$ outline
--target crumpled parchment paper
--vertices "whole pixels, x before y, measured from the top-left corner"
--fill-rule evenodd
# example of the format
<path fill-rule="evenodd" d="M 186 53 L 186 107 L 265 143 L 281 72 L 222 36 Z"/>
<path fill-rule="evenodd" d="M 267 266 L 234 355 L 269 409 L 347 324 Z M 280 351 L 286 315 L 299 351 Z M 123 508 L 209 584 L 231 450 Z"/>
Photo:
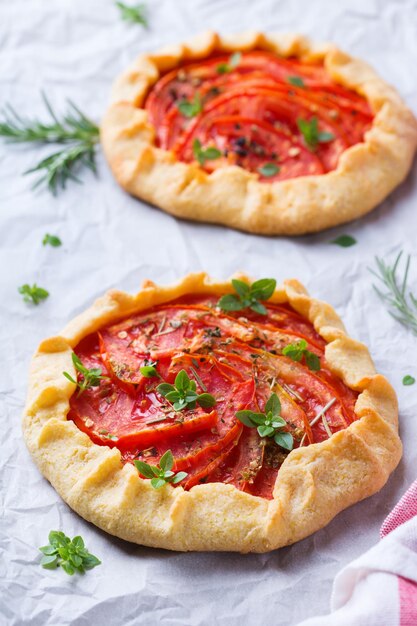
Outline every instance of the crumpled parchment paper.
<path fill-rule="evenodd" d="M 0 621 L 2 625 L 60 626 L 157 624 L 205 626 L 292 625 L 312 615 L 327 612 L 332 579 L 341 567 L 376 543 L 381 522 L 415 476 L 417 461 L 417 387 L 402 387 L 404 374 L 417 376 L 416 339 L 389 316 L 374 293 L 367 266 L 373 266 L 375 254 L 391 259 L 402 249 L 414 257 L 411 280 L 417 290 L 417 190 L 415 173 L 370 216 L 344 227 L 305 238 L 261 238 L 215 226 L 181 222 L 125 194 L 115 183 L 100 154 L 98 180 L 86 172 L 83 185 L 72 184 L 55 199 L 46 192 L 33 193 L 23 172 L 51 150 L 27 146 L 13 147 L 0 142 L 0 229 L 1 315 L 0 338 L 1 494 L 0 539 Z M 137 547 L 108 536 L 73 513 L 39 474 L 22 441 L 20 425 L 30 358 L 40 340 L 59 331 L 72 318 L 109 287 L 135 292 L 145 277 L 167 284 L 193 270 L 204 270 L 222 279 L 241 269 L 254 277 L 299 278 L 315 296 L 333 303 L 351 335 L 369 345 L 378 370 L 387 375 L 399 394 L 404 459 L 382 492 L 342 513 L 324 529 L 294 546 L 264 555 L 214 554 L 183 554 Z M 319 40 L 330 40 L 373 64 L 385 79 L 396 86 L 412 108 L 417 112 L 417 40 L 415 33 L 417 2 L 410 0 L 291 0 L 164 0 L 148 2 L 149 30 L 122 22 L 112 0 L 62 0 L 56 3 L 37 0 L 0 0 L 0 105 L 10 102 L 25 116 L 45 116 L 39 92 L 44 90 L 57 110 L 64 110 L 66 97 L 76 102 L 83 111 L 98 122 L 107 104 L 112 79 L 140 52 L 183 39 L 208 28 L 230 31 L 257 29 L 303 32 Z M 103 564 L 84 576 L 68 577 L 62 570 L 50 571 L 40 568 L 38 547 L 45 544 L 50 529 L 61 529 L 71 536 L 82 534 L 90 550 L 102 559 Z M 17 291 L 18 285 L 36 282 L 50 291 L 50 298 L 37 307 L 26 305 Z M 358 245 L 344 250 L 328 242 L 343 232 L 357 237 Z M 58 234 L 64 242 L 61 248 L 42 247 L 44 233 Z"/>

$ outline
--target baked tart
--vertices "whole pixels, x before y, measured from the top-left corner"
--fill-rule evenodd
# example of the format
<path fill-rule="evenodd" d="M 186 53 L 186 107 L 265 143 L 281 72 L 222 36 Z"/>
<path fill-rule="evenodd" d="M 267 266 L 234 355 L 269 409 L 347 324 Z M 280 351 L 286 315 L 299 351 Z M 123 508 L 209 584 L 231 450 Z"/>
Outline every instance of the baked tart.
<path fill-rule="evenodd" d="M 263 552 L 296 542 L 327 524 L 338 512 L 381 489 L 401 458 L 401 444 L 397 431 L 397 399 L 387 379 L 376 373 L 366 346 L 348 337 L 340 319 L 329 305 L 311 298 L 299 282 L 291 279 L 278 288 L 272 278 L 251 282 L 243 274 L 227 283 L 214 283 L 204 274 L 191 274 L 172 287 L 160 287 L 147 280 L 136 296 L 112 290 L 75 319 L 59 335 L 43 341 L 33 359 L 23 429 L 26 443 L 41 471 L 72 509 L 110 534 L 144 545 L 182 551 L 193 550 Z"/>
<path fill-rule="evenodd" d="M 388 86 L 365 62 L 349 56 L 332 45 L 316 45 L 301 36 L 250 34 L 222 36 L 208 32 L 184 44 L 141 56 L 115 83 L 111 105 L 102 123 L 101 134 L 104 150 L 116 180 L 130 193 L 178 217 L 222 224 L 254 233 L 271 234 L 300 234 L 322 230 L 362 216 L 383 200 L 405 177 L 411 166 L 417 140 L 417 121 L 392 87 Z"/>

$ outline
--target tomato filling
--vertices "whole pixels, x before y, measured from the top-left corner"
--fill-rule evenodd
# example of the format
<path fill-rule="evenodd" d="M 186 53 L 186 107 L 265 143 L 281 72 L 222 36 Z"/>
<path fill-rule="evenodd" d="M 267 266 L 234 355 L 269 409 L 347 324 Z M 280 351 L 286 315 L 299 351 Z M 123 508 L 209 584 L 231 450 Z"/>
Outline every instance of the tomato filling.
<path fill-rule="evenodd" d="M 181 484 L 186 490 L 203 483 L 223 482 L 256 496 L 271 498 L 279 468 L 289 452 L 269 436 L 261 436 L 257 429 L 246 425 L 235 415 L 240 411 L 263 412 L 272 393 L 278 395 L 284 433 L 291 433 L 294 448 L 322 441 L 347 426 L 355 419 L 354 406 L 357 395 L 329 371 L 324 354 L 325 343 L 310 323 L 287 305 L 266 304 L 266 316 L 249 310 L 227 313 L 220 310 L 215 297 L 196 296 L 182 298 L 130 317 L 90 335 L 79 343 L 74 351 L 86 369 L 100 368 L 102 377 L 97 385 L 71 396 L 69 418 L 96 443 L 119 448 L 124 463 L 133 463 L 136 459 L 155 466 L 169 449 L 174 457 L 174 472 L 184 471 L 188 474 Z M 179 372 L 184 370 L 194 383 L 197 394 L 211 394 L 216 401 L 210 406 L 188 405 L 179 409 L 157 389 L 161 382 L 173 384 Z M 286 347 L 302 342 L 320 365 L 312 371 L 304 358 L 296 360 L 284 354 Z M 143 368 L 151 366 L 159 374 L 149 377 Z"/>
<path fill-rule="evenodd" d="M 373 116 L 367 101 L 358 94 L 332 81 L 322 64 L 305 64 L 293 58 L 285 59 L 265 51 L 255 51 L 235 55 L 212 57 L 202 62 L 187 64 L 162 76 L 149 92 L 145 105 L 151 122 L 156 128 L 157 146 L 175 152 L 180 160 L 187 162 L 197 161 L 208 172 L 227 165 L 235 165 L 259 174 L 261 181 L 269 182 L 302 176 L 322 174 L 335 169 L 344 150 L 364 140 L 364 134 L 372 125 Z"/>

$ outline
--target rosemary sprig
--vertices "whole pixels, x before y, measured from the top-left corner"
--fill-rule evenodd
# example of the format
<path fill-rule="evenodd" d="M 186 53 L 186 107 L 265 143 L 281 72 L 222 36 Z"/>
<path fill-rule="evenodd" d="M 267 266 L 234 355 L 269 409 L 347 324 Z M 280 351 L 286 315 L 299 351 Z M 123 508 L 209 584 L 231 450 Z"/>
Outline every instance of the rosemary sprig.
<path fill-rule="evenodd" d="M 99 140 L 99 128 L 78 109 L 75 104 L 69 101 L 67 113 L 60 119 L 55 113 L 45 95 L 43 94 L 44 103 L 51 118 L 50 122 L 41 122 L 37 120 L 23 118 L 9 105 L 3 110 L 3 121 L 0 121 L 0 137 L 4 137 L 8 142 L 13 143 L 62 144 L 64 148 L 51 154 L 25 173 L 41 172 L 43 174 L 36 183 L 35 188 L 44 183 L 55 196 L 59 189 L 64 189 L 68 180 L 80 182 L 76 175 L 82 167 L 87 167 L 96 174 L 95 153 L 95 147 Z"/>
<path fill-rule="evenodd" d="M 401 279 L 397 279 L 397 271 L 403 252 L 400 252 L 397 256 L 392 267 L 381 259 L 377 257 L 375 259 L 378 271 L 368 268 L 371 273 L 379 280 L 383 283 L 387 290 L 386 292 L 381 291 L 375 284 L 373 286 L 381 301 L 387 306 L 389 314 L 396 320 L 411 330 L 417 336 L 417 298 L 408 288 L 407 282 L 411 258 L 409 254 L 405 264 L 405 269 Z"/>
<path fill-rule="evenodd" d="M 122 2 L 118 1 L 116 5 L 120 11 L 121 18 L 126 21 L 140 24 L 146 28 L 148 27 L 148 22 L 145 14 L 146 10 L 146 6 L 143 4 L 129 6 Z"/>

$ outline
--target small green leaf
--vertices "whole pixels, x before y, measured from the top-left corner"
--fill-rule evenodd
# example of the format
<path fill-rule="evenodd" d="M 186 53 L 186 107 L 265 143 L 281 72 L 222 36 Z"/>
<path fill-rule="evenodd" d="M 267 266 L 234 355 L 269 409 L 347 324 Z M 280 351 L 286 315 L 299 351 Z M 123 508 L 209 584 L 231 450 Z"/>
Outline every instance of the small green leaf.
<path fill-rule="evenodd" d="M 203 153 L 205 161 L 206 160 L 214 160 L 220 157 L 222 152 L 218 149 L 214 147 L 208 147 Z"/>
<path fill-rule="evenodd" d="M 183 369 L 176 375 L 175 382 L 174 384 L 178 392 L 184 391 L 189 389 L 190 387 L 190 380 L 188 376 L 186 371 Z"/>
<path fill-rule="evenodd" d="M 414 377 L 410 375 L 405 375 L 402 381 L 402 382 L 404 386 L 409 386 L 414 384 L 415 383 L 415 379 Z"/>
<path fill-rule="evenodd" d="M 78 550 L 81 549 L 81 550 L 84 549 L 84 542 L 81 536 L 77 536 L 73 538 L 72 543 L 74 547 Z"/>
<path fill-rule="evenodd" d="M 188 473 L 181 471 L 183 472 L 178 472 L 173 478 L 171 481 L 173 484 L 177 484 L 178 483 L 188 476 Z"/>
<path fill-rule="evenodd" d="M 283 355 L 288 357 L 294 361 L 300 362 L 302 358 L 307 345 L 306 340 L 301 340 L 297 343 L 293 343 L 289 344 L 283 348 L 282 353 Z"/>
<path fill-rule="evenodd" d="M 58 567 L 59 559 L 58 555 L 54 554 L 56 555 L 44 555 L 41 559 L 40 563 L 43 568 L 48 569 L 55 569 Z"/>
<path fill-rule="evenodd" d="M 166 397 L 167 394 L 171 392 L 176 392 L 175 387 L 171 384 L 166 383 L 162 383 L 157 386 L 157 390 L 162 396 Z"/>
<path fill-rule="evenodd" d="M 303 79 L 299 76 L 293 75 L 295 76 L 288 76 L 287 79 L 288 83 L 301 88 L 305 88 L 305 84 Z"/>
<path fill-rule="evenodd" d="M 83 565 L 84 569 L 88 570 L 93 568 L 101 564 L 101 561 L 95 556 L 91 554 L 87 553 L 87 555 L 83 557 Z"/>
<path fill-rule="evenodd" d="M 235 52 L 229 57 L 228 62 L 224 62 L 218 65 L 216 69 L 217 73 L 219 74 L 223 74 L 228 73 L 234 69 L 238 66 L 241 60 L 241 53 L 239 52 Z"/>
<path fill-rule="evenodd" d="M 265 301 L 269 299 L 273 294 L 276 288 L 276 279 L 266 278 L 265 279 L 261 279 L 254 282 L 251 287 L 251 296 L 257 299 Z"/>
<path fill-rule="evenodd" d="M 161 458 L 159 464 L 161 468 L 165 471 L 169 471 L 172 469 L 174 462 L 173 456 L 171 450 L 167 450 Z"/>
<path fill-rule="evenodd" d="M 49 545 L 41 547 L 38 549 L 44 554 L 49 556 L 57 553 L 57 546 L 53 545 Z"/>
<path fill-rule="evenodd" d="M 143 366 L 140 368 L 140 372 L 144 377 L 149 378 L 156 377 L 160 378 L 160 375 L 154 366 Z"/>
<path fill-rule="evenodd" d="M 251 417 L 251 421 L 252 421 L 254 425 L 262 425 L 264 424 L 266 419 L 266 415 L 262 413 L 258 413 L 252 412 Z"/>
<path fill-rule="evenodd" d="M 216 400 L 214 396 L 208 393 L 204 393 L 199 395 L 197 399 L 197 403 L 203 408 L 209 408 L 215 406 L 216 402 Z"/>
<path fill-rule="evenodd" d="M 246 426 L 250 427 L 254 427 L 255 423 L 252 421 L 251 417 L 253 414 L 253 412 L 249 410 L 241 410 L 236 413 L 236 418 Z"/>
<path fill-rule="evenodd" d="M 68 575 L 74 575 L 75 571 L 75 569 L 72 564 L 68 561 L 62 561 L 60 564 L 61 566 Z"/>
<path fill-rule="evenodd" d="M 134 23 L 140 24 L 146 28 L 148 26 L 148 22 L 145 13 L 146 9 L 146 5 L 142 4 L 134 5 L 129 6 L 124 3 L 120 1 L 116 1 L 116 5 L 120 11 L 121 18 L 126 21 Z"/>
<path fill-rule="evenodd" d="M 351 236 L 346 234 L 343 234 L 338 237 L 330 242 L 331 244 L 335 244 L 345 248 L 350 247 L 356 244 L 357 240 Z"/>
<path fill-rule="evenodd" d="M 73 554 L 71 558 L 71 561 L 73 565 L 77 568 L 78 568 L 82 565 L 83 561 L 81 557 L 79 555 L 75 554 Z"/>
<path fill-rule="evenodd" d="M 305 358 L 305 361 L 308 367 L 311 371 L 319 371 L 321 368 L 320 360 L 318 356 L 316 354 L 306 350 L 304 354 Z"/>
<path fill-rule="evenodd" d="M 251 289 L 250 285 L 240 280 L 236 279 L 232 279 L 231 282 L 233 287 L 240 297 L 245 297 L 250 293 Z"/>
<path fill-rule="evenodd" d="M 50 245 L 53 247 L 58 247 L 62 245 L 61 239 L 57 236 L 48 234 L 45 234 L 45 235 L 42 242 L 44 246 L 46 245 Z"/>
<path fill-rule="evenodd" d="M 232 54 L 229 59 L 229 66 L 233 68 L 235 68 L 240 64 L 241 58 L 241 52 L 237 51 Z"/>
<path fill-rule="evenodd" d="M 146 478 L 153 478 L 155 474 L 150 465 L 142 461 L 136 460 L 135 459 L 134 464 L 135 466 L 142 475 Z"/>
<path fill-rule="evenodd" d="M 151 485 L 154 489 L 158 489 L 162 487 L 166 484 L 166 481 L 162 478 L 156 477 L 151 479 Z"/>
<path fill-rule="evenodd" d="M 257 428 L 258 434 L 262 437 L 267 437 L 273 434 L 274 434 L 275 430 L 272 426 L 263 425 L 259 425 Z"/>
<path fill-rule="evenodd" d="M 250 309 L 257 313 L 261 315 L 267 315 L 267 310 L 265 306 L 262 303 L 258 302 L 254 302 L 250 305 Z"/>
<path fill-rule="evenodd" d="M 216 70 L 218 74 L 224 74 L 229 72 L 230 70 L 228 63 L 222 63 L 217 66 Z"/>
<path fill-rule="evenodd" d="M 275 443 L 285 449 L 291 451 L 293 448 L 293 436 L 288 432 L 279 432 L 275 434 L 274 439 Z"/>
<path fill-rule="evenodd" d="M 71 540 L 67 537 L 65 535 L 62 531 L 50 531 L 48 538 L 49 541 L 51 545 L 56 546 L 57 548 L 61 546 L 67 546 L 70 541 Z"/>
<path fill-rule="evenodd" d="M 270 397 L 265 405 L 265 413 L 271 412 L 274 417 L 278 417 L 280 415 L 281 409 L 281 403 L 276 393 L 272 393 Z"/>
<path fill-rule="evenodd" d="M 268 162 L 258 168 L 258 173 L 265 177 L 269 178 L 274 176 L 280 172 L 280 167 L 275 164 L 276 163 Z"/>
<path fill-rule="evenodd" d="M 325 131 L 323 131 L 318 133 L 318 139 L 319 143 L 326 143 L 334 140 L 336 138 L 335 137 L 332 133 Z"/>
<path fill-rule="evenodd" d="M 228 294 L 221 297 L 217 305 L 224 311 L 235 311 L 243 309 L 244 307 L 242 303 L 234 294 Z"/>

